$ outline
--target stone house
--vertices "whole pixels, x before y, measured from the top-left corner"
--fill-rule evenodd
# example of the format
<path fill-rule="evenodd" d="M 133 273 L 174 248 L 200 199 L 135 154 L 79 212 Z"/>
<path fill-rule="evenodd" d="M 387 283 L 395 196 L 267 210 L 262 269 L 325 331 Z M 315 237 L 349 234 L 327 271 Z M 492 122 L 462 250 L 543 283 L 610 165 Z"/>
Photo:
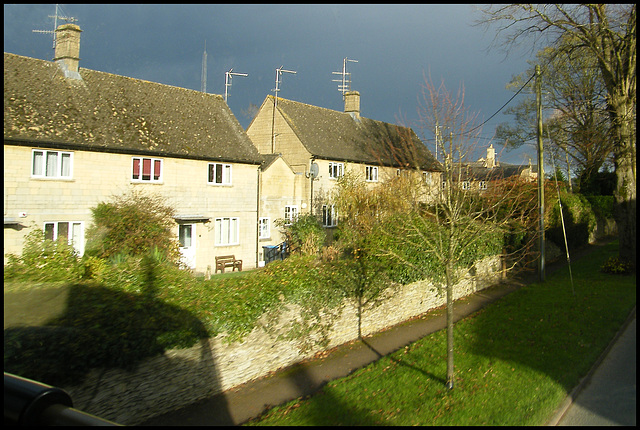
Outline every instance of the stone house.
<path fill-rule="evenodd" d="M 430 183 L 435 190 L 438 185 L 441 167 L 412 129 L 365 118 L 360 115 L 360 95 L 356 91 L 345 93 L 345 111 L 341 112 L 268 95 L 247 129 L 247 133 L 261 154 L 278 155 L 287 163 L 300 180 L 295 194 L 286 202 L 265 209 L 265 213 L 270 213 L 272 218 L 290 219 L 299 214 L 310 213 L 322 217 L 324 227 L 335 227 L 339 220 L 331 201 L 331 191 L 334 187 L 337 179 L 349 171 L 355 172 L 373 186 L 379 182 L 387 180 L 400 174 L 418 174 Z"/>
<path fill-rule="evenodd" d="M 163 196 L 176 210 L 175 236 L 179 239 L 184 263 L 198 272 L 206 272 L 209 266 L 215 268 L 214 256 L 233 254 L 248 268 L 257 266 L 258 258 L 259 186 L 260 167 L 264 161 L 221 96 L 111 74 L 78 67 L 80 28 L 72 23 L 58 27 L 54 62 L 4 53 L 4 255 L 20 254 L 25 235 L 31 227 L 42 228 L 51 239 L 66 238 L 82 255 L 85 245 L 85 232 L 91 221 L 91 208 L 101 202 L 135 189 Z"/>
<path fill-rule="evenodd" d="M 475 162 L 461 164 L 457 173 L 453 175 L 453 180 L 459 182 L 459 186 L 465 190 L 482 192 L 491 186 L 492 182 L 498 181 L 506 178 L 517 177 L 522 181 L 531 182 L 537 180 L 537 166 L 530 163 L 527 165 L 517 165 L 499 162 L 496 158 L 495 150 L 492 144 L 487 148 L 487 153 L 486 157 L 481 157 Z"/>

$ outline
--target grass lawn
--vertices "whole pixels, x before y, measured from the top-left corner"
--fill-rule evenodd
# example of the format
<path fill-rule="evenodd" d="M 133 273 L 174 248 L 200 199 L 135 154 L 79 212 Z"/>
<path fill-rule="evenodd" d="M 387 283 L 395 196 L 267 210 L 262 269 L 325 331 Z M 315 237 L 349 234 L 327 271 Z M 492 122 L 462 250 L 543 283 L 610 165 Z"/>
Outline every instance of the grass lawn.
<path fill-rule="evenodd" d="M 297 399 L 267 412 L 248 425 L 543 425 L 567 394 L 587 372 L 615 334 L 636 302 L 636 275 L 606 275 L 599 270 L 608 257 L 617 253 L 617 241 L 597 249 L 590 255 L 572 264 L 575 292 L 573 296 L 567 267 L 547 277 L 546 282 L 526 286 L 455 325 L 455 356 L 456 378 L 454 391 L 447 391 L 444 385 L 446 374 L 446 339 L 444 330 L 433 334 L 344 378 L 327 384 L 321 392 L 307 399 Z"/>

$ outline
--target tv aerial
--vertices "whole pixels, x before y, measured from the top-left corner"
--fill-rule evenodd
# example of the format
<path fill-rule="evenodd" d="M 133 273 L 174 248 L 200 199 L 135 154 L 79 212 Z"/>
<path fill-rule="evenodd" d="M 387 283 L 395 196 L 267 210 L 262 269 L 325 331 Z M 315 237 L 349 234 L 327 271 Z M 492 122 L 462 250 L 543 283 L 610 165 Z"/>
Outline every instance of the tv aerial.
<path fill-rule="evenodd" d="M 280 68 L 276 69 L 275 84 L 275 88 L 273 91 L 275 92 L 273 113 L 272 118 L 272 137 L 271 141 L 272 149 L 272 153 L 275 153 L 275 114 L 277 107 L 278 92 L 280 91 L 279 86 L 282 73 L 296 74 L 296 71 L 285 70 L 282 65 Z"/>
<path fill-rule="evenodd" d="M 53 48 L 55 51 L 56 43 L 55 31 L 58 26 L 58 19 L 64 20 L 69 23 L 77 22 L 77 19 L 73 17 L 60 16 L 59 14 L 60 8 L 59 4 L 56 4 L 55 15 L 49 15 L 49 18 L 54 18 L 54 25 L 53 30 L 31 30 L 35 33 L 48 34 L 53 34 Z"/>
<path fill-rule="evenodd" d="M 247 76 L 249 75 L 245 73 L 241 73 L 233 72 L 233 68 L 232 67 L 229 71 L 225 72 L 225 102 L 227 102 L 228 96 L 228 89 L 232 84 L 232 77 L 235 76 Z"/>
<path fill-rule="evenodd" d="M 343 67 L 341 72 L 332 72 L 332 74 L 343 76 L 341 79 L 335 79 L 331 81 L 339 83 L 338 87 L 338 91 L 342 92 L 343 96 L 347 92 L 351 90 L 351 73 L 347 72 L 347 62 L 353 62 L 357 63 L 359 61 L 351 59 L 344 58 L 343 63 Z"/>

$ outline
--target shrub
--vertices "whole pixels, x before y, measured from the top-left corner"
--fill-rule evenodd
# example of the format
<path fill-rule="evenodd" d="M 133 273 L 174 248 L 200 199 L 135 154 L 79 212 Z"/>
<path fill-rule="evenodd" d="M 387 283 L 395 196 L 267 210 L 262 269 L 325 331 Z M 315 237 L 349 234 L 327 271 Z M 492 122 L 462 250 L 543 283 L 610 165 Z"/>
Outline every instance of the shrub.
<path fill-rule="evenodd" d="M 137 189 L 123 195 L 113 198 L 111 202 L 102 202 L 92 209 L 93 224 L 87 231 L 87 238 L 86 255 L 102 258 L 110 258 L 120 254 L 125 254 L 135 256 L 142 256 L 155 250 L 162 253 L 170 260 L 177 264 L 180 258 L 179 245 L 173 231 L 175 224 L 173 217 L 176 211 L 161 197 L 153 195 L 147 195 Z"/>
<path fill-rule="evenodd" d="M 26 235 L 21 256 L 10 255 L 4 273 L 4 279 L 19 278 L 24 278 L 41 281 L 76 281 L 82 276 L 84 269 L 78 258 L 77 251 L 64 240 L 54 240 L 46 239 L 44 231 L 38 228 L 35 229 Z"/>
<path fill-rule="evenodd" d="M 283 219 L 276 220 L 276 225 L 282 227 L 285 238 L 292 252 L 300 252 L 305 255 L 317 255 L 326 239 L 326 234 L 318 219 L 314 216 L 310 214 L 306 214 L 298 217 L 298 219 L 289 224 L 285 224 Z"/>
<path fill-rule="evenodd" d="M 616 274 L 620 274 L 624 275 L 632 273 L 632 265 L 627 262 L 621 261 L 618 256 L 609 257 L 605 262 L 603 266 L 601 266 L 601 271 L 605 273 Z"/>

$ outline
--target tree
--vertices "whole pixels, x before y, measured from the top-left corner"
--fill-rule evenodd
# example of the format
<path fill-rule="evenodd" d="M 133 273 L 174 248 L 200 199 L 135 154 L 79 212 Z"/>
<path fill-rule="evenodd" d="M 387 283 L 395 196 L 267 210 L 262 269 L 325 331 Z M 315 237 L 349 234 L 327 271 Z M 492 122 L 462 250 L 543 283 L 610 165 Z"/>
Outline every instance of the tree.
<path fill-rule="evenodd" d="M 613 144 L 609 137 L 610 123 L 607 115 L 604 85 L 594 56 L 585 54 L 582 50 L 578 56 L 574 51 L 564 50 L 560 48 L 547 47 L 537 53 L 535 64 L 544 64 L 543 75 L 544 90 L 543 109 L 553 112 L 544 122 L 545 137 L 549 139 L 550 147 L 545 149 L 552 151 L 556 162 L 570 157 L 577 167 L 580 184 L 590 183 L 595 174 L 611 159 Z M 514 115 L 515 124 L 500 124 L 496 131 L 496 138 L 508 147 L 518 147 L 525 143 L 534 143 L 536 138 L 536 109 L 534 97 L 526 97 L 514 106 L 507 108 L 505 113 Z M 515 90 L 521 88 L 526 77 L 534 74 L 535 63 L 530 60 L 531 67 L 523 74 L 516 76 L 507 87 Z"/>
<path fill-rule="evenodd" d="M 507 50 L 528 37 L 533 36 L 534 47 L 539 40 L 544 40 L 545 45 L 560 48 L 566 51 L 586 52 L 595 57 L 607 92 L 606 103 L 611 124 L 615 169 L 617 180 L 615 196 L 616 206 L 616 218 L 619 234 L 619 259 L 635 265 L 636 249 L 636 151 L 635 134 L 636 78 L 636 5 L 602 4 L 554 5 L 510 4 L 491 7 L 481 11 L 483 16 L 479 22 L 487 25 L 498 24 L 497 37 L 504 36 L 503 45 Z M 573 43 L 566 45 L 561 42 L 568 40 Z"/>
<path fill-rule="evenodd" d="M 380 250 L 382 254 L 395 259 L 422 277 L 442 281 L 446 290 L 447 340 L 447 387 L 452 390 L 454 382 L 453 289 L 467 270 L 472 268 L 477 260 L 487 256 L 502 253 L 503 237 L 511 229 L 514 214 L 522 202 L 517 181 L 493 178 L 492 184 L 486 192 L 461 185 L 470 175 L 469 161 L 477 145 L 479 128 L 474 125 L 475 115 L 470 114 L 464 103 L 464 89 L 460 90 L 455 99 L 443 84 L 437 88 L 426 78 L 420 100 L 419 113 L 422 129 L 434 130 L 437 125 L 449 131 L 438 151 L 444 160 L 441 180 L 437 187 L 435 199 L 423 198 L 416 192 L 408 193 L 396 192 L 403 199 L 414 199 L 415 204 L 407 205 L 404 212 L 397 211 L 385 224 L 387 235 L 390 240 L 387 246 Z M 436 264 L 428 264 L 424 258 L 427 254 Z M 420 190 L 428 191 L 422 184 Z"/>
<path fill-rule="evenodd" d="M 171 261 L 177 264 L 180 258 L 179 246 L 176 236 L 173 230 L 176 224 L 174 218 L 175 211 L 162 197 L 146 194 L 138 190 L 133 190 L 120 196 L 114 196 L 111 202 L 101 202 L 91 210 L 93 218 L 93 224 L 87 231 L 87 239 L 86 254 L 102 258 L 109 258 L 119 254 L 142 257 L 151 252 L 157 251 L 161 253 Z"/>

